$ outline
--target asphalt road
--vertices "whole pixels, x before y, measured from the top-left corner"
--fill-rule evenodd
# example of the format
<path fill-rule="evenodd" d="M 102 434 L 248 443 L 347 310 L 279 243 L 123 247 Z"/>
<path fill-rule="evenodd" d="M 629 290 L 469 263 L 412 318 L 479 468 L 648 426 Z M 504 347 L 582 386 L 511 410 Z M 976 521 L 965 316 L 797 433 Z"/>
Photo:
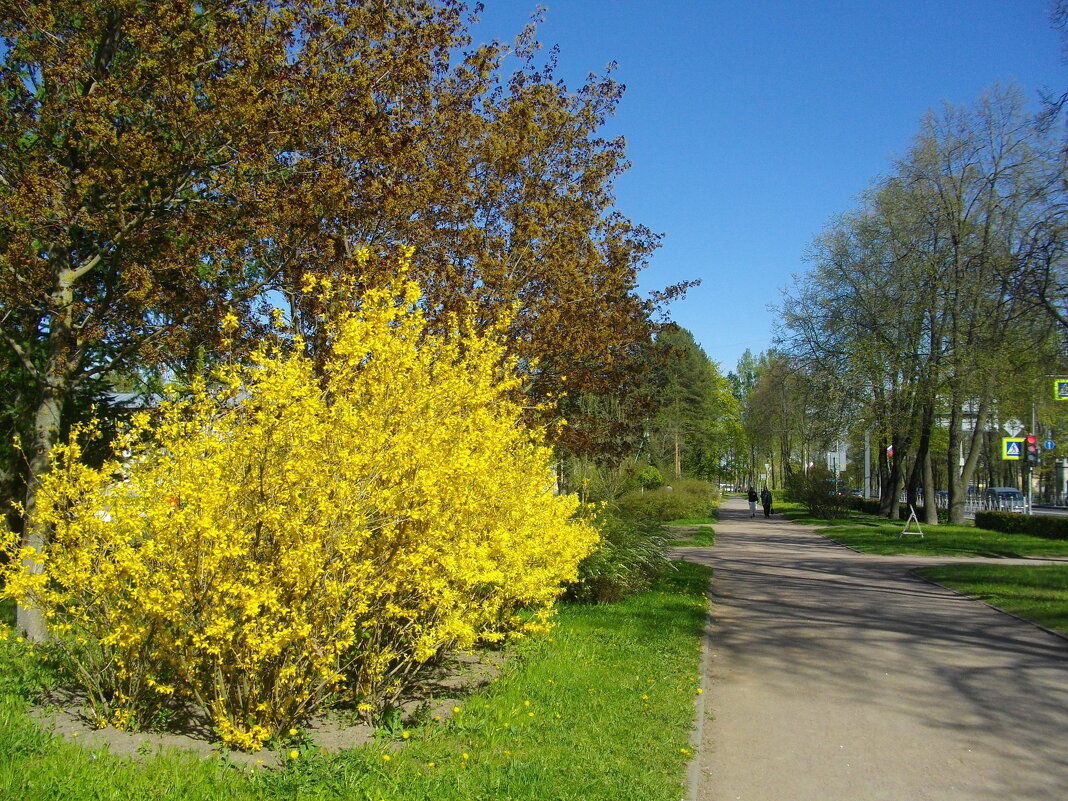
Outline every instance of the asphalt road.
<path fill-rule="evenodd" d="M 714 549 L 677 549 L 682 556 L 714 567 L 705 711 L 696 781 L 696 801 L 913 801 L 1065 801 L 1068 797 L 1068 640 L 912 576 L 910 568 L 954 559 L 860 555 L 780 518 L 750 520 L 746 503 L 731 499 L 721 510 Z"/>

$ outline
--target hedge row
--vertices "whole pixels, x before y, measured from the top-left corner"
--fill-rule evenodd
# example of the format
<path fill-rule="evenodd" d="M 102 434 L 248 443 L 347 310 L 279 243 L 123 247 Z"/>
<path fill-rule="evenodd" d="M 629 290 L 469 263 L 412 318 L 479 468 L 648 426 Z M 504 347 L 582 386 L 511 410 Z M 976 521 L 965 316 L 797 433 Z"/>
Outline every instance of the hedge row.
<path fill-rule="evenodd" d="M 624 517 L 636 520 L 650 520 L 660 522 L 666 522 L 679 519 L 708 517 L 713 512 L 720 497 L 718 488 L 706 482 L 693 479 L 678 479 L 670 485 L 651 490 L 629 492 L 618 499 L 617 506 Z"/>
<path fill-rule="evenodd" d="M 857 511 L 868 514 L 876 515 L 880 515 L 880 499 L 874 498 L 850 497 L 846 503 L 851 508 Z"/>
<path fill-rule="evenodd" d="M 854 510 L 859 512 L 878 516 L 882 514 L 880 507 L 880 500 L 877 498 L 867 498 L 850 497 L 845 501 L 845 505 Z M 910 512 L 908 504 L 900 504 L 899 509 L 899 519 L 906 520 L 910 517 Z M 922 521 L 925 521 L 925 507 L 921 505 L 915 507 L 918 518 Z"/>
<path fill-rule="evenodd" d="M 1048 539 L 1068 540 L 1068 518 L 1029 515 L 999 511 L 977 511 L 975 518 L 975 527 L 1011 534 L 1027 534 Z M 850 498 L 846 503 L 851 508 L 860 512 L 875 515 L 880 515 L 880 501 L 876 499 Z M 910 513 L 907 504 L 902 504 L 900 508 L 900 517 L 903 521 L 908 518 Z M 920 506 L 915 509 L 921 522 L 925 519 L 924 507 Z"/>
<path fill-rule="evenodd" d="M 1068 518 L 1044 516 L 1036 516 L 998 511 L 978 511 L 975 517 L 975 527 L 1011 534 L 1027 534 L 1048 539 L 1068 540 Z"/>

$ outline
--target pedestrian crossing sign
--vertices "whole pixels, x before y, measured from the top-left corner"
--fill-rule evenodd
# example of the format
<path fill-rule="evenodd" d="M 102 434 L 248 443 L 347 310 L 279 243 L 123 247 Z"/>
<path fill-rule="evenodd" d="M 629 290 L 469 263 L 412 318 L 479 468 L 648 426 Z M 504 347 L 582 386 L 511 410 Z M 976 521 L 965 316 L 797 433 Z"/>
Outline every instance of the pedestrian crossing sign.
<path fill-rule="evenodd" d="M 1068 400 L 1068 379 L 1058 378 L 1053 381 L 1054 395 L 1054 400 Z"/>
<path fill-rule="evenodd" d="M 1023 460 L 1025 438 L 1005 437 L 1002 440 L 1002 454 L 1001 458 L 1004 460 Z"/>

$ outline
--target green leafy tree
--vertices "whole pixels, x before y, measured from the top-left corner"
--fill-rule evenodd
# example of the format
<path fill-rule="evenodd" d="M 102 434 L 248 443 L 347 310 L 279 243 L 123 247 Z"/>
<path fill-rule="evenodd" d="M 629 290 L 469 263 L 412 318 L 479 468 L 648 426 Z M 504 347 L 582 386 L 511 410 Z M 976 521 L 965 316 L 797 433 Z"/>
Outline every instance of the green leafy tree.
<path fill-rule="evenodd" d="M 1018 278 L 1032 258 L 1031 233 L 1048 220 L 1059 181 L 1054 180 L 1058 149 L 1035 124 L 1017 90 L 995 87 L 972 109 L 950 108 L 926 115 L 912 150 L 866 196 L 862 209 L 842 216 L 815 242 L 812 270 L 797 282 L 784 305 L 787 349 L 839 386 L 857 423 L 876 432 L 879 443 L 882 508 L 895 517 L 902 487 L 914 503 L 920 486 L 934 491 L 933 444 L 944 442 L 942 456 L 950 498 L 950 520 L 963 520 L 964 488 L 970 483 L 983 450 L 988 420 L 1015 403 L 1013 387 L 1028 383 L 1039 365 L 1057 360 L 1051 318 L 1044 314 L 1027 282 Z M 935 522 L 933 504 L 927 505 L 928 521 Z M 936 436 L 936 427 L 945 427 L 947 438 Z"/>
<path fill-rule="evenodd" d="M 714 479 L 719 472 L 722 459 L 726 450 L 725 433 L 730 423 L 736 416 L 736 407 L 727 382 L 697 344 L 691 332 L 675 324 L 668 324 L 659 331 L 646 356 L 648 371 L 645 378 L 646 391 L 657 403 L 657 412 L 650 422 L 650 440 L 655 462 L 664 467 L 669 466 L 676 479 L 685 475 Z"/>
<path fill-rule="evenodd" d="M 760 361 L 748 347 L 739 360 L 734 371 L 728 373 L 727 378 L 731 393 L 734 398 L 739 410 L 738 428 L 735 433 L 731 453 L 732 477 L 735 483 L 744 482 L 750 484 L 755 483 L 757 453 L 756 449 L 757 431 L 757 419 L 751 414 L 750 401 L 759 379 Z"/>
<path fill-rule="evenodd" d="M 413 274 L 423 286 L 426 310 L 441 332 L 459 312 L 487 326 L 512 319 L 513 351 L 527 370 L 526 393 L 539 402 L 575 393 L 605 393 L 620 384 L 620 367 L 649 336 L 655 301 L 637 297 L 637 276 L 659 238 L 615 209 L 613 182 L 626 167 L 622 139 L 606 140 L 598 132 L 621 98 L 622 87 L 605 73 L 572 92 L 555 75 L 555 56 L 540 62 L 533 24 L 513 44 L 471 45 L 472 9 L 459 0 L 385 0 L 373 4 L 326 0 L 249 3 L 233 0 L 149 4 L 125 0 L 5 2 L 0 17 L 0 87 L 7 111 L 0 118 L 0 312 L 9 379 L 19 388 L 18 420 L 26 462 L 27 543 L 41 550 L 48 533 L 32 526 L 37 477 L 47 470 L 51 449 L 67 426 L 71 398 L 109 373 L 191 375 L 211 364 L 225 318 L 237 321 L 236 354 L 260 340 L 276 306 L 289 316 L 316 359 L 323 359 L 325 308 L 314 289 L 343 279 L 357 288 L 348 302 L 358 307 L 362 289 L 385 285 L 394 271 L 359 255 L 415 248 Z M 560 416 L 550 403 L 530 403 L 532 422 Z M 581 446 L 582 426 L 560 428 L 562 447 Z M 20 625 L 39 639 L 41 624 L 20 615 Z M 510 74 L 502 67 L 512 55 L 521 65 Z"/>
<path fill-rule="evenodd" d="M 834 405 L 835 398 L 840 396 L 836 382 L 826 381 L 826 375 L 817 370 L 808 370 L 803 362 L 773 349 L 761 357 L 755 385 L 749 395 L 745 416 L 750 428 L 750 435 L 758 456 L 772 466 L 770 484 L 774 487 L 785 487 L 793 474 L 799 470 L 804 472 L 814 455 L 811 451 L 825 449 L 840 436 L 843 429 L 843 410 Z"/>

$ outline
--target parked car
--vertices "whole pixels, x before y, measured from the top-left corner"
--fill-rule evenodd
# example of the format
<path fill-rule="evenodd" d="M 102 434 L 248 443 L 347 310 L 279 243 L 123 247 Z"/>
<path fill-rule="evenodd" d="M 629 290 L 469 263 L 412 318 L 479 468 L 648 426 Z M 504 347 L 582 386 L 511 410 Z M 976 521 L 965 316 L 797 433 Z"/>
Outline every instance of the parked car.
<path fill-rule="evenodd" d="M 1025 500 L 1020 491 L 1011 487 L 990 487 L 984 491 L 984 507 L 991 510 L 1015 512 L 1025 512 Z"/>

